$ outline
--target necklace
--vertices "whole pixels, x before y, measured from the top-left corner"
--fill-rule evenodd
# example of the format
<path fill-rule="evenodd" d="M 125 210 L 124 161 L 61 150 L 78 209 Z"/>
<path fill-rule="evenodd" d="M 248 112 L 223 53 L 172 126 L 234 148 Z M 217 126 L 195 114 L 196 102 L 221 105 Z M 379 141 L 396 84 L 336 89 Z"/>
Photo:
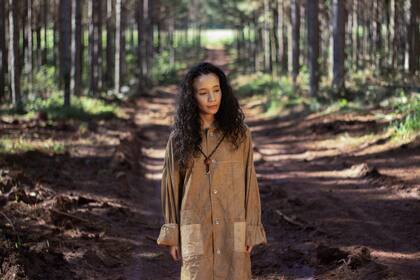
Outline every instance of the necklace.
<path fill-rule="evenodd" d="M 206 167 L 206 174 L 209 174 L 211 159 L 211 157 L 213 154 L 217 149 L 221 143 L 225 136 L 224 134 L 223 136 L 219 141 L 215 148 L 213 150 L 208 156 L 204 153 L 200 147 L 200 146 L 198 147 L 200 152 L 202 153 L 205 158 L 204 161 L 204 163 Z"/>

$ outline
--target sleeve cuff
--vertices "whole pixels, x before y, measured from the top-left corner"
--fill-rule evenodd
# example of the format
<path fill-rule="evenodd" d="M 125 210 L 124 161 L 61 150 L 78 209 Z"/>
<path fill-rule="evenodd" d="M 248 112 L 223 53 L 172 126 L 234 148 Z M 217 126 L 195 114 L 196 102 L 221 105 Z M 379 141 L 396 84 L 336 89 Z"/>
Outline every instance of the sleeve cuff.
<path fill-rule="evenodd" d="M 163 224 L 161 228 L 159 236 L 157 240 L 157 244 L 159 245 L 174 246 L 178 246 L 179 244 L 179 225 L 175 223 L 170 223 L 166 224 Z"/>
<path fill-rule="evenodd" d="M 267 244 L 266 234 L 264 229 L 263 224 L 247 224 L 246 235 L 246 245 L 250 246 L 254 246 L 260 244 Z"/>

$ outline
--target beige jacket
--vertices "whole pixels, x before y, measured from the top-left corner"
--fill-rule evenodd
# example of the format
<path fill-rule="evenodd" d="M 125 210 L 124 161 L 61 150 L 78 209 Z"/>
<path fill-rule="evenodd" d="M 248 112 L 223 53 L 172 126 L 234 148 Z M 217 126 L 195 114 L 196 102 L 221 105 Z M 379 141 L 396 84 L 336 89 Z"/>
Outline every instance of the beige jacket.
<path fill-rule="evenodd" d="M 180 246 L 182 258 L 181 280 L 199 279 L 242 280 L 251 279 L 251 266 L 250 255 L 246 251 L 246 245 L 267 244 L 265 231 L 261 219 L 261 211 L 259 190 L 253 160 L 253 148 L 251 130 L 247 126 L 246 137 L 237 150 L 225 138 L 213 155 L 209 175 L 206 175 L 203 155 L 193 159 L 193 165 L 186 171 L 184 176 L 180 176 L 178 164 L 173 155 L 172 134 L 170 135 L 166 148 L 161 187 L 161 196 L 164 221 L 157 241 L 157 245 Z M 201 149 L 206 155 L 210 154 L 222 136 L 221 132 L 213 126 L 206 130 L 201 131 L 203 138 Z"/>

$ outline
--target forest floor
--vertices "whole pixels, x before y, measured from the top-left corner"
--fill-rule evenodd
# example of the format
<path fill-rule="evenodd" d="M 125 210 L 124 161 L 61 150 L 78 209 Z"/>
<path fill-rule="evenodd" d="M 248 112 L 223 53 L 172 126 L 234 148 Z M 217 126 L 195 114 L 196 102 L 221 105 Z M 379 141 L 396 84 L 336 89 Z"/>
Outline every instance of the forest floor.
<path fill-rule="evenodd" d="M 176 86 L 155 87 L 143 96 L 121 105 L 126 117 L 90 121 L 85 130 L 80 130 L 78 121 L 63 121 L 50 125 L 41 119 L 23 120 L 0 118 L 0 136 L 34 142 L 54 141 L 67 147 L 64 152 L 46 152 L 41 149 L 22 153 L 0 155 L 0 243 L 1 279 L 179 279 L 180 264 L 171 260 L 166 248 L 157 247 L 156 241 L 162 221 L 160 199 L 160 179 L 165 147 L 174 110 Z M 267 233 L 268 245 L 255 247 L 252 253 L 253 279 L 420 279 L 420 140 L 404 145 L 393 143 L 383 129 L 388 124 L 375 118 L 375 112 L 321 114 L 304 112 L 296 108 L 286 111 L 275 117 L 262 117 L 260 100 L 243 99 L 241 103 L 247 116 L 246 120 L 252 131 L 255 148 L 255 162 L 261 194 L 263 222 Z M 223 53 L 210 52 L 209 56 L 224 61 Z"/>

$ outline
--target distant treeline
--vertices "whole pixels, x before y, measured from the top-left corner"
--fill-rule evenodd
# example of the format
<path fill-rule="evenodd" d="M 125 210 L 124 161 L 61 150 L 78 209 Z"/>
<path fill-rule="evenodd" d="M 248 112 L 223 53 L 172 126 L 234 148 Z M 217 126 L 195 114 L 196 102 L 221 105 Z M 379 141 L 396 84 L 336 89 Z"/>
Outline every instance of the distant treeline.
<path fill-rule="evenodd" d="M 420 0 L 326 0 L 238 0 L 232 1 L 210 0 L 100 0 L 0 0 L 0 103 L 12 103 L 17 111 L 21 110 L 23 97 L 32 93 L 34 76 L 42 67 L 53 67 L 57 86 L 64 91 L 64 105 L 70 105 L 72 95 L 78 96 L 85 93 L 95 97 L 107 91 L 120 92 L 122 86 L 134 77 L 137 86 L 147 86 L 151 80 L 152 69 L 157 66 L 156 57 L 164 53 L 164 62 L 169 68 L 185 57 L 176 55 L 177 48 L 185 43 L 198 51 L 203 47 L 202 31 L 209 28 L 221 27 L 235 30 L 234 46 L 237 60 L 246 72 L 259 71 L 281 75 L 291 75 L 295 84 L 304 65 L 310 73 L 310 95 L 317 96 L 321 75 L 330 76 L 333 90 L 340 93 L 345 91 L 346 73 L 369 67 L 380 74 L 402 72 L 415 76 L 420 68 L 420 39 L 419 30 Z"/>

